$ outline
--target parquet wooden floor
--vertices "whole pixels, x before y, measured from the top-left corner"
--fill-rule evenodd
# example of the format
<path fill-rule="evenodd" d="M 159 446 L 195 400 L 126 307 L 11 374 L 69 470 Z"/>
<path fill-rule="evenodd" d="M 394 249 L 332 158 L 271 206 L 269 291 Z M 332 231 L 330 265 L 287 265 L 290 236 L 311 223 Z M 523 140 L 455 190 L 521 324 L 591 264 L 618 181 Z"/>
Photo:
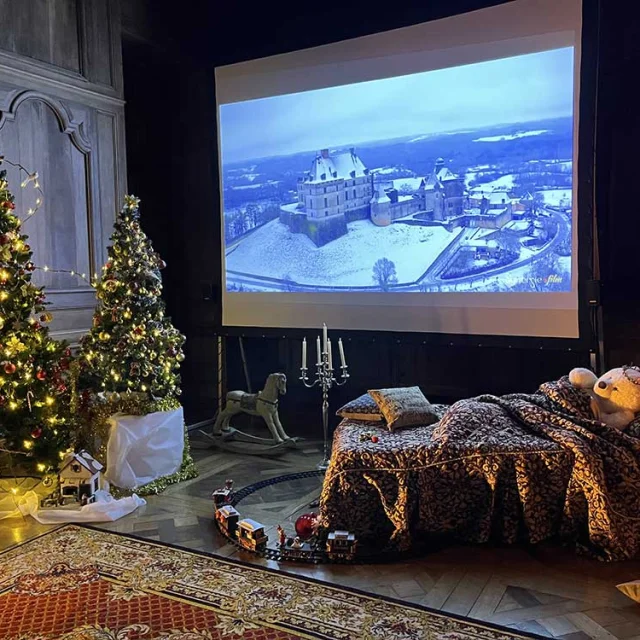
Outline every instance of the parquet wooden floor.
<path fill-rule="evenodd" d="M 118 522 L 101 525 L 105 529 L 127 533 L 259 564 L 421 604 L 434 608 L 564 640 L 640 640 L 640 608 L 614 588 L 617 583 L 640 578 L 640 562 L 606 564 L 580 557 L 571 550 L 554 545 L 541 545 L 537 547 L 482 547 L 456 546 L 438 550 L 419 559 L 396 564 L 347 566 L 280 564 L 246 554 L 226 542 L 215 530 L 210 493 L 229 477 L 234 479 L 236 489 L 265 478 L 312 469 L 321 457 L 319 442 L 304 442 L 299 450 L 271 459 L 222 453 L 207 449 L 205 440 L 194 437 L 193 451 L 201 472 L 198 478 L 169 488 L 163 495 L 149 497 L 146 507 Z M 257 507 L 265 513 L 264 522 L 273 526 L 305 502 L 309 496 L 291 496 L 274 491 L 272 501 L 263 497 Z M 19 543 L 48 529 L 30 519 L 0 521 L 0 549 Z"/>

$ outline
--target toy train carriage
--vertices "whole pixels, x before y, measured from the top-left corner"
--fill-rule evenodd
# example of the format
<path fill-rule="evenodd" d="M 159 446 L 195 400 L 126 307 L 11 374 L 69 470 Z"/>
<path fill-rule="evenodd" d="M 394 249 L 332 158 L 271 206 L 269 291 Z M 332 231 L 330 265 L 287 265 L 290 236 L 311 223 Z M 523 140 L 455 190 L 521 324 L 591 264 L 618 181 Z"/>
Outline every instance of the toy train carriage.
<path fill-rule="evenodd" d="M 313 550 L 310 544 L 306 542 L 302 542 L 299 547 L 291 544 L 286 545 L 280 548 L 281 558 L 287 560 L 307 560 L 312 556 Z"/>
<path fill-rule="evenodd" d="M 252 551 L 263 550 L 266 546 L 268 539 L 264 532 L 264 526 L 254 520 L 247 518 L 238 523 L 235 533 L 238 543 L 243 547 Z"/>
<path fill-rule="evenodd" d="M 332 560 L 351 560 L 355 557 L 357 546 L 357 541 L 354 534 L 346 531 L 337 530 L 329 533 L 326 544 L 326 550 L 328 557 Z"/>
<path fill-rule="evenodd" d="M 219 525 L 226 535 L 233 536 L 237 528 L 240 514 L 232 505 L 225 505 L 216 510 L 215 514 L 215 518 Z"/>

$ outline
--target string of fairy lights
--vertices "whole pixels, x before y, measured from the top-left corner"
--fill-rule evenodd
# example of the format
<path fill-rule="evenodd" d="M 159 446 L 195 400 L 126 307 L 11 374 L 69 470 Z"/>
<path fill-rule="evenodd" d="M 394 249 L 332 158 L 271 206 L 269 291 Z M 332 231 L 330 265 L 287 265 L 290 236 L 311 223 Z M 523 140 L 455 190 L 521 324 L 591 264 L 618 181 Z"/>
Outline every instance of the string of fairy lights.
<path fill-rule="evenodd" d="M 0 155 L 0 164 L 16 168 L 21 179 L 20 185 L 23 190 L 31 186 L 36 193 L 35 202 L 26 209 L 26 217 L 13 212 L 16 208 L 13 196 L 9 191 L 7 178 L 3 176 L 0 185 L 3 196 L 0 206 L 7 216 L 1 242 L 3 251 L 3 260 L 7 259 L 7 264 L 0 269 L 0 282 L 3 286 L 0 292 L 0 302 L 3 306 L 11 297 L 5 286 L 12 278 L 13 271 L 23 274 L 34 271 L 36 267 L 30 259 L 26 263 L 22 257 L 16 260 L 13 256 L 32 251 L 20 232 L 23 223 L 31 218 L 43 206 L 44 194 L 40 185 L 38 173 L 29 170 L 19 162 L 15 162 Z M 2 355 L 5 359 L 0 385 L 14 391 L 22 384 L 30 385 L 36 379 L 42 382 L 48 378 L 48 372 L 39 366 L 32 368 L 22 354 L 29 349 L 23 335 L 14 334 L 3 340 Z M 20 288 L 26 299 L 16 307 L 18 314 L 36 313 L 23 320 L 35 331 L 30 337 L 40 346 L 46 340 L 37 329 L 39 323 L 50 322 L 53 316 L 44 310 L 42 304 L 43 300 L 38 289 Z M 19 398 L 10 392 L 3 400 L 11 413 L 18 410 L 21 404 L 26 404 L 30 414 L 37 408 L 51 408 L 56 403 L 50 388 L 41 398 L 36 398 L 32 389 L 28 388 L 24 398 Z M 37 425 L 31 429 L 30 438 L 25 438 L 22 444 L 23 451 L 15 451 L 5 447 L 1 448 L 4 453 L 29 455 L 37 438 L 42 434 L 42 427 Z M 54 413 L 42 416 L 51 428 L 55 437 L 58 433 L 56 426 L 65 422 Z M 45 350 L 54 353 L 59 347 L 52 341 L 46 343 Z M 42 460 L 36 463 L 37 471 L 44 472 L 48 467 Z M 4 312 L 0 317 L 0 330 L 5 326 L 6 321 Z M 20 316 L 12 326 L 20 329 Z M 17 373 L 20 377 L 14 379 Z"/>
<path fill-rule="evenodd" d="M 44 194 L 39 181 L 39 176 L 37 172 L 29 171 L 23 164 L 8 159 L 4 156 L 0 154 L 0 165 L 5 164 L 16 168 L 20 174 L 24 174 L 27 176 L 21 181 L 20 185 L 23 189 L 31 185 L 37 194 L 33 205 L 27 209 L 26 218 L 22 219 L 22 222 L 31 218 L 41 207 L 44 201 Z"/>
<path fill-rule="evenodd" d="M 36 197 L 33 205 L 27 208 L 25 217 L 20 220 L 23 223 L 31 219 L 42 207 L 44 203 L 45 195 L 40 183 L 38 172 L 31 171 L 19 162 L 8 159 L 5 155 L 0 155 L 0 165 L 4 164 L 16 168 L 20 174 L 26 175 L 20 182 L 20 187 L 25 190 L 30 184 L 36 192 Z M 41 271 L 45 273 L 60 274 L 69 275 L 78 278 L 93 287 L 97 284 L 97 276 L 94 276 L 92 281 L 88 278 L 86 273 L 83 273 L 76 269 L 62 269 L 51 267 L 47 265 L 39 266 L 34 264 L 34 270 Z M 3 269 L 0 273 L 0 280 L 7 275 Z"/>

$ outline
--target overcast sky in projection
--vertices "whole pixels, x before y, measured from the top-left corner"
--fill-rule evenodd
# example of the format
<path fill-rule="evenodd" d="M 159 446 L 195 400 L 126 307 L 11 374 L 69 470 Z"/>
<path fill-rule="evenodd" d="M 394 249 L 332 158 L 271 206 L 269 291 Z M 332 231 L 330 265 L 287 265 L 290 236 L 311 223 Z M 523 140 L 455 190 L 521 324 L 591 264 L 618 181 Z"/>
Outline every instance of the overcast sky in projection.
<path fill-rule="evenodd" d="M 223 105 L 220 109 L 221 137 L 223 163 L 343 146 L 398 137 L 480 128 L 500 124 L 526 122 L 573 115 L 573 47 L 564 48 L 416 74 Z"/>

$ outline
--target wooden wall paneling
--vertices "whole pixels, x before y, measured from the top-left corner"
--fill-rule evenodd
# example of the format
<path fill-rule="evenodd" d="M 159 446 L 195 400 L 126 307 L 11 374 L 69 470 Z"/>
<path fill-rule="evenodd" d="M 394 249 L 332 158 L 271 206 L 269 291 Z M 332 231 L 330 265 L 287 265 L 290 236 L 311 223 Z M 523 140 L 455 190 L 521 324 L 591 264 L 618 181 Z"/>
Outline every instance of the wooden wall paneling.
<path fill-rule="evenodd" d="M 83 47 L 82 72 L 84 77 L 91 82 L 114 88 L 118 91 L 122 92 L 121 29 L 120 2 L 116 0 L 83 0 L 80 6 L 80 13 L 82 24 L 82 37 Z"/>
<path fill-rule="evenodd" d="M 76 269 L 81 272 L 90 273 L 91 255 L 89 247 L 89 206 L 87 200 L 89 189 L 89 159 L 90 147 L 77 122 L 73 121 L 69 111 L 62 103 L 40 93 L 25 91 L 15 98 L 0 120 L 4 153 L 12 160 L 39 174 L 39 181 L 45 193 L 43 204 L 33 217 L 25 221 L 24 226 L 35 255 L 52 259 L 49 266 L 61 269 Z M 35 205 L 36 194 L 29 184 L 25 189 L 18 188 L 23 177 L 13 168 L 9 173 L 15 194 L 18 211 L 25 212 Z M 35 272 L 34 279 L 37 284 L 57 289 L 76 288 L 81 285 L 77 279 L 65 274 Z"/>
<path fill-rule="evenodd" d="M 124 192 L 125 177 L 121 173 L 121 159 L 119 155 L 122 151 L 124 144 L 122 139 L 124 128 L 121 114 L 97 109 L 94 113 L 94 133 L 96 145 L 96 162 L 100 163 L 95 173 L 96 203 L 96 212 L 92 219 L 95 229 L 93 240 L 94 258 L 98 274 L 107 257 L 106 248 L 112 232 L 116 212 L 121 208 L 121 199 Z"/>
<path fill-rule="evenodd" d="M 120 0 L 0 0 L 0 12 L 3 22 L 0 32 L 0 66 L 5 79 L 15 78 L 18 85 L 38 89 L 55 87 L 54 92 L 61 98 L 70 91 L 79 90 L 90 100 L 92 96 L 108 96 L 120 99 L 123 94 L 121 36 Z"/>
<path fill-rule="evenodd" d="M 2 29 L 0 29 L 0 48 L 7 51 L 79 73 L 81 69 L 78 33 L 78 12 L 79 0 L 33 0 L 18 2 L 14 0 L 0 0 L 0 14 L 2 18 Z"/>
<path fill-rule="evenodd" d="M 42 208 L 23 225 L 34 251 L 34 263 L 60 269 L 73 269 L 88 276 L 99 271 L 106 258 L 105 250 L 116 213 L 126 188 L 126 175 L 120 34 L 120 0 L 27 0 L 16 2 L 0 0 L 0 12 L 3 16 L 3 31 L 0 35 L 0 152 L 39 174 L 44 196 Z M 33 281 L 44 286 L 55 318 L 52 327 L 55 335 L 75 341 L 90 327 L 95 299 L 93 289 L 80 279 L 68 275 L 37 271 Z M 11 183 L 17 199 L 18 210 L 25 211 L 33 205 L 34 193 L 30 188 L 19 189 L 21 178 L 10 173 Z"/>

